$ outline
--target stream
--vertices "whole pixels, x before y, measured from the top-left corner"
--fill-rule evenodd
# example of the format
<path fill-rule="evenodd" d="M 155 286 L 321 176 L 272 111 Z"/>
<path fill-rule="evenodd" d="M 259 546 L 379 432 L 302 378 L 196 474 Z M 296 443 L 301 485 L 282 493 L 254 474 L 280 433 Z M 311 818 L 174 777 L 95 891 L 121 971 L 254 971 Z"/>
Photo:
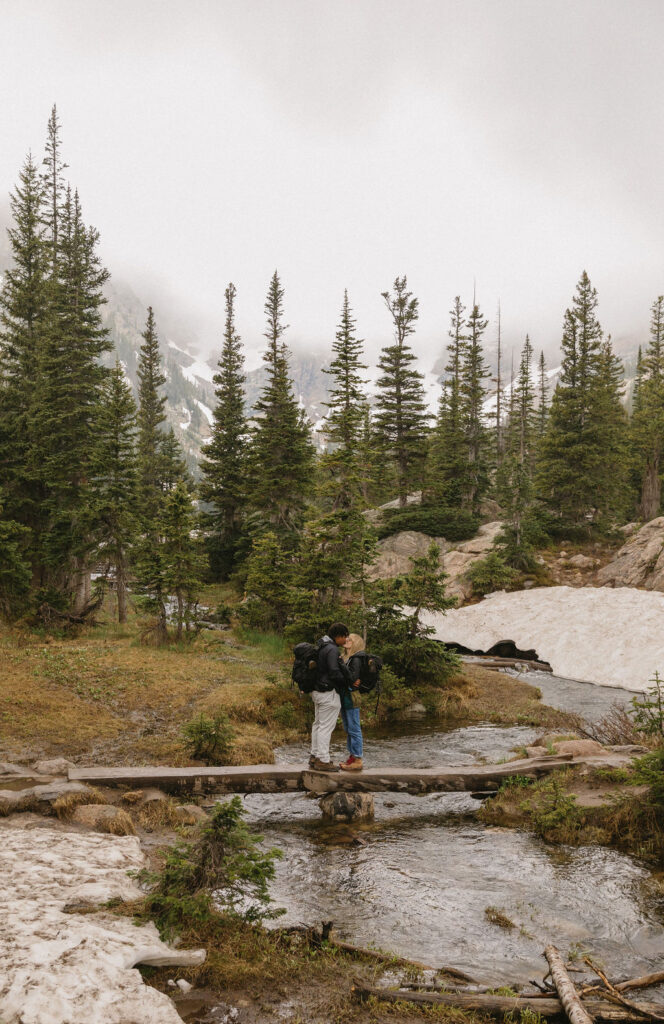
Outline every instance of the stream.
<path fill-rule="evenodd" d="M 339 936 L 361 945 L 374 945 L 429 964 L 455 966 L 490 984 L 525 981 L 545 974 L 542 950 L 551 941 L 563 951 L 587 951 L 618 978 L 661 970 L 664 945 L 664 880 L 635 858 L 598 846 L 570 847 L 549 845 L 527 832 L 483 825 L 472 816 L 478 803 L 465 793 L 414 796 L 386 793 L 375 795 L 376 821 L 369 825 L 330 825 L 322 821 L 316 801 L 307 795 L 252 795 L 245 798 L 250 823 L 262 833 L 265 844 L 283 850 L 272 891 L 276 904 L 288 910 L 277 924 L 315 924 L 332 919 Z M 496 761 L 535 738 L 538 729 L 477 724 L 452 728 L 407 726 L 365 738 L 366 764 L 421 767 L 445 763 L 467 764 L 477 760 Z M 627 704 L 633 693 L 540 674 L 526 677 L 541 688 L 544 702 L 599 719 L 616 700 Z M 303 762 L 309 754 L 305 744 L 281 748 L 276 754 L 278 763 Z M 485 908 L 499 907 L 516 925 L 509 931 L 488 922 Z M 334 733 L 333 757 L 342 758 L 343 733 Z"/>

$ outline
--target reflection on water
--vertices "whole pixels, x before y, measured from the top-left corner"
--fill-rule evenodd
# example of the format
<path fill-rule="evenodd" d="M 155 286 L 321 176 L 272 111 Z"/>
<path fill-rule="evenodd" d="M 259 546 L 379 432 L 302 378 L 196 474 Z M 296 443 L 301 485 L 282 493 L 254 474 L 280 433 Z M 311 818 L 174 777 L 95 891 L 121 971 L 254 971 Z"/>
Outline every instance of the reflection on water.
<path fill-rule="evenodd" d="M 589 950 L 617 977 L 660 970 L 663 944 L 662 891 L 644 865 L 620 853 L 598 847 L 551 847 L 524 832 L 480 825 L 471 814 L 477 805 L 468 794 L 432 794 L 422 797 L 386 793 L 375 796 L 376 822 L 369 826 L 324 826 L 316 801 L 305 795 L 247 796 L 249 819 L 260 829 L 266 843 L 284 850 L 272 891 L 278 905 L 288 908 L 280 923 L 333 921 L 340 934 L 362 945 L 373 944 L 431 964 L 456 966 L 492 984 L 507 980 L 523 981 L 543 973 L 542 949 L 550 941 L 565 951 L 574 944 Z M 414 732 L 411 728 L 383 738 L 369 738 L 365 753 L 370 765 L 423 766 L 499 760 L 534 737 L 535 729 L 475 725 L 448 731 L 432 728 Z M 544 675 L 533 681 L 542 688 L 544 700 L 598 719 L 625 691 L 603 688 Z M 496 905 L 516 924 L 508 931 L 487 922 L 484 911 Z M 302 762 L 309 753 L 305 744 L 276 752 L 279 762 Z"/>

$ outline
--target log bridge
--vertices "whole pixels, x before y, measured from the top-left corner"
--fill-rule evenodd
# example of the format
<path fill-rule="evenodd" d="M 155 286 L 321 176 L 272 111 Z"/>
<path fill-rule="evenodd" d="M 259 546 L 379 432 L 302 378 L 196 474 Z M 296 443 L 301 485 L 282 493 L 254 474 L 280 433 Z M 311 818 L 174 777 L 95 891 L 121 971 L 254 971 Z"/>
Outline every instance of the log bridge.
<path fill-rule="evenodd" d="M 376 793 L 389 791 L 420 795 L 436 792 L 469 792 L 489 795 L 496 792 L 505 779 L 516 776 L 537 779 L 559 768 L 579 764 L 600 767 L 620 767 L 629 763 L 634 755 L 625 751 L 611 750 L 596 755 L 576 756 L 564 754 L 522 759 L 500 764 L 451 765 L 426 768 L 385 767 L 369 768 L 357 773 L 344 772 L 328 773 L 314 771 L 300 765 L 267 765 L 208 767 L 166 767 L 162 766 L 69 768 L 69 781 L 96 785 L 138 788 L 155 786 L 170 792 L 230 794 L 235 793 L 282 793 L 304 791 L 321 795 L 338 792 Z"/>

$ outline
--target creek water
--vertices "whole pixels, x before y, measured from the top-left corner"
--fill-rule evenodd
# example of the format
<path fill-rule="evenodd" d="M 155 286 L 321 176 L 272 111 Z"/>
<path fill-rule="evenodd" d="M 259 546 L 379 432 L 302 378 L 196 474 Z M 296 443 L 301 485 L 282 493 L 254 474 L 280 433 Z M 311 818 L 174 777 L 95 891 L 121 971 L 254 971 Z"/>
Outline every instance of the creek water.
<path fill-rule="evenodd" d="M 376 820 L 372 825 L 332 826 L 323 823 L 316 801 L 307 795 L 247 796 L 246 803 L 251 823 L 260 830 L 266 844 L 283 850 L 272 891 L 277 905 L 287 909 L 279 924 L 317 923 L 332 919 L 338 934 L 361 945 L 374 945 L 432 965 L 455 965 L 487 983 L 521 982 L 543 975 L 542 949 L 552 941 L 563 951 L 582 948 L 603 962 L 613 976 L 635 975 L 661 969 L 664 946 L 664 884 L 643 862 L 601 846 L 552 846 L 525 832 L 483 825 L 473 816 L 478 804 L 467 794 L 433 794 L 421 797 L 387 793 L 375 795 Z M 373 766 L 395 764 L 419 767 L 446 763 L 466 764 L 478 760 L 497 761 L 535 737 L 537 729 L 476 724 L 451 729 L 411 727 L 365 738 L 365 760 Z M 615 702 L 627 703 L 633 693 L 544 675 L 527 678 L 542 688 L 544 701 L 597 719 Z M 300 763 L 309 755 L 306 745 L 277 750 L 278 762 Z M 499 907 L 516 925 L 508 931 L 488 922 L 485 908 Z M 333 756 L 342 756 L 343 735 L 334 734 Z"/>

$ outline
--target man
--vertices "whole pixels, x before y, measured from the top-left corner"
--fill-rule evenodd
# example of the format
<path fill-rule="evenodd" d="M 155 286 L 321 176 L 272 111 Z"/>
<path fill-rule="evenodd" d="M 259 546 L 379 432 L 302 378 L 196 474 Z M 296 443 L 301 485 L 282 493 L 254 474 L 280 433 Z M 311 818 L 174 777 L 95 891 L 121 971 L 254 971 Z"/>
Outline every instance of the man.
<path fill-rule="evenodd" d="M 311 754 L 308 767 L 318 771 L 335 772 L 339 770 L 338 766 L 330 761 L 330 739 L 338 718 L 341 704 L 340 693 L 350 683 L 350 674 L 341 659 L 341 650 L 349 635 L 348 627 L 338 621 L 330 626 L 328 633 L 319 641 L 317 657 L 317 678 L 315 688 L 311 695 L 315 709 L 315 715 L 312 732 Z"/>

